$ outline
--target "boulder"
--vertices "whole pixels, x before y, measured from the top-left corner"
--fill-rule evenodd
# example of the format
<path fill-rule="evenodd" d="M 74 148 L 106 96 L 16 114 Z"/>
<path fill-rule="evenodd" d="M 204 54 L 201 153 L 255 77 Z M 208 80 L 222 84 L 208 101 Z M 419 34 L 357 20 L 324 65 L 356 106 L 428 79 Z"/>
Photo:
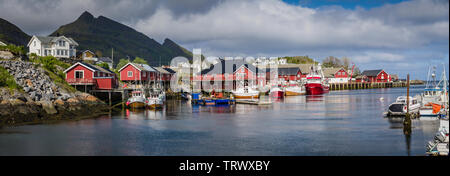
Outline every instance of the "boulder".
<path fill-rule="evenodd" d="M 48 115 L 49 114 L 56 114 L 57 112 L 57 111 L 53 104 L 49 101 L 40 101 L 39 103 Z"/>

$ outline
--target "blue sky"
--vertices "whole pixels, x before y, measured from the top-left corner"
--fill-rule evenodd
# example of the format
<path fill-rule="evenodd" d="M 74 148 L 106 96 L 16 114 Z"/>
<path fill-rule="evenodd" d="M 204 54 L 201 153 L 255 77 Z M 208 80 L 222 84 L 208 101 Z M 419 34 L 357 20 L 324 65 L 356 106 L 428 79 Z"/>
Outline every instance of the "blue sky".
<path fill-rule="evenodd" d="M 102 15 L 129 26 L 160 42 L 168 38 L 188 49 L 201 48 L 204 56 L 231 57 L 252 57 L 309 56 L 320 61 L 329 56 L 350 58 L 361 70 L 372 69 L 385 69 L 388 73 L 397 74 L 403 79 L 409 72 L 412 79 L 426 79 L 428 65 L 437 65 L 441 69 L 444 62 L 448 69 L 449 47 L 449 0 L 443 0 L 369 0 L 365 1 L 349 0 L 186 0 L 142 0 L 138 1 L 122 0 L 40 0 L 38 4 L 33 0 L 0 0 L 0 17 L 12 22 L 31 35 L 48 35 L 62 25 L 72 22 L 86 10 L 97 16 Z"/>

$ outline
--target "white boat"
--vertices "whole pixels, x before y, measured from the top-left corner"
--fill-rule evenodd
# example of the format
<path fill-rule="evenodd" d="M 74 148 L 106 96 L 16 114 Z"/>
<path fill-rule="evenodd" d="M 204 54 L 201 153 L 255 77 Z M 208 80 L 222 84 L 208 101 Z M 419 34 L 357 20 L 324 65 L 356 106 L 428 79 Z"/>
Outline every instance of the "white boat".
<path fill-rule="evenodd" d="M 395 102 L 390 105 L 389 106 L 387 115 L 390 116 L 402 116 L 406 115 L 407 111 L 407 97 L 405 96 L 401 96 L 397 98 L 396 102 Z M 416 98 L 410 97 L 409 98 L 409 113 L 418 113 L 420 108 L 420 104 Z"/>
<path fill-rule="evenodd" d="M 270 89 L 270 93 L 269 93 L 271 97 L 278 98 L 283 98 L 285 93 L 284 92 L 281 88 L 277 87 L 274 87 Z"/>
<path fill-rule="evenodd" d="M 165 92 L 159 89 L 154 89 L 154 90 L 150 92 L 150 96 L 147 98 L 146 103 L 147 107 L 151 109 L 153 109 L 162 108 L 166 99 Z"/>
<path fill-rule="evenodd" d="M 128 99 L 127 103 L 126 103 L 128 107 L 136 109 L 139 108 L 144 108 L 145 106 L 146 99 L 144 94 L 143 91 L 137 90 L 132 92 L 132 96 Z"/>
<path fill-rule="evenodd" d="M 429 142 L 427 146 L 427 153 L 431 155 L 439 155 L 448 156 L 449 148 L 449 135 L 448 137 L 449 131 L 449 124 L 448 119 L 444 119 L 440 120 L 440 126 L 439 130 L 434 138 L 434 140 Z"/>
<path fill-rule="evenodd" d="M 440 81 L 436 85 L 436 78 L 435 67 L 431 67 L 429 70 L 427 83 L 426 87 L 423 92 L 420 96 L 421 105 L 420 112 L 420 117 L 433 117 L 438 118 L 443 111 L 445 111 L 445 108 L 448 103 L 447 92 L 447 84 L 448 86 L 445 70 L 445 66 Z"/>
<path fill-rule="evenodd" d="M 259 91 L 253 88 L 247 87 L 246 85 L 246 87 L 238 89 L 234 91 L 232 91 L 232 93 L 235 99 L 258 99 L 259 97 Z"/>

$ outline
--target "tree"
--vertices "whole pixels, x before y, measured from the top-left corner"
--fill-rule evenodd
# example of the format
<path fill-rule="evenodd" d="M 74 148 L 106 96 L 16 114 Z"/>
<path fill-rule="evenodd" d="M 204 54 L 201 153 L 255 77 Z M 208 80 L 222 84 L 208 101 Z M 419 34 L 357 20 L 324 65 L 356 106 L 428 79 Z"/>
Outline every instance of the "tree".
<path fill-rule="evenodd" d="M 106 69 L 110 69 L 108 64 L 103 62 L 104 63 L 96 64 L 99 66 Z"/>
<path fill-rule="evenodd" d="M 342 67 L 344 67 L 347 71 L 350 67 L 350 62 L 351 62 L 349 58 L 345 57 L 342 57 Z"/>
<path fill-rule="evenodd" d="M 330 56 L 328 57 L 323 60 L 323 67 L 329 68 L 330 67 L 342 67 L 342 65 L 341 61 L 337 58 L 333 56 Z"/>
<path fill-rule="evenodd" d="M 131 62 L 138 64 L 147 64 L 147 61 L 139 57 L 137 57 Z"/>
<path fill-rule="evenodd" d="M 120 60 L 116 67 L 117 70 L 121 68 L 127 64 L 129 63 L 128 59 L 120 59 Z"/>

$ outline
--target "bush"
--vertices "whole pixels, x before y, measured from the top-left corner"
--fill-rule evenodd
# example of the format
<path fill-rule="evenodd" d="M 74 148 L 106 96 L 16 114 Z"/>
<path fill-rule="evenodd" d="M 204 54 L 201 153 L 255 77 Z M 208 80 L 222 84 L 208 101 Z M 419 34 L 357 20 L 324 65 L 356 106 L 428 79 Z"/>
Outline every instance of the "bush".
<path fill-rule="evenodd" d="M 0 50 L 9 51 L 14 54 L 17 55 L 21 55 L 26 53 L 26 52 L 23 46 L 18 46 L 11 44 L 6 45 L 8 46 L 0 46 Z"/>
<path fill-rule="evenodd" d="M 18 90 L 22 89 L 21 88 L 15 81 L 13 76 L 9 74 L 9 72 L 4 68 L 0 66 L 0 87 L 7 87 L 12 90 L 14 89 Z"/>
<path fill-rule="evenodd" d="M 70 65 L 66 63 L 59 60 L 52 56 L 47 56 L 43 57 L 35 57 L 35 59 L 32 59 L 33 62 L 38 63 L 43 65 L 43 67 L 50 71 L 54 73 L 56 73 L 59 71 L 56 69 L 56 65 L 61 67 L 64 69 L 66 69 L 70 67 Z"/>

